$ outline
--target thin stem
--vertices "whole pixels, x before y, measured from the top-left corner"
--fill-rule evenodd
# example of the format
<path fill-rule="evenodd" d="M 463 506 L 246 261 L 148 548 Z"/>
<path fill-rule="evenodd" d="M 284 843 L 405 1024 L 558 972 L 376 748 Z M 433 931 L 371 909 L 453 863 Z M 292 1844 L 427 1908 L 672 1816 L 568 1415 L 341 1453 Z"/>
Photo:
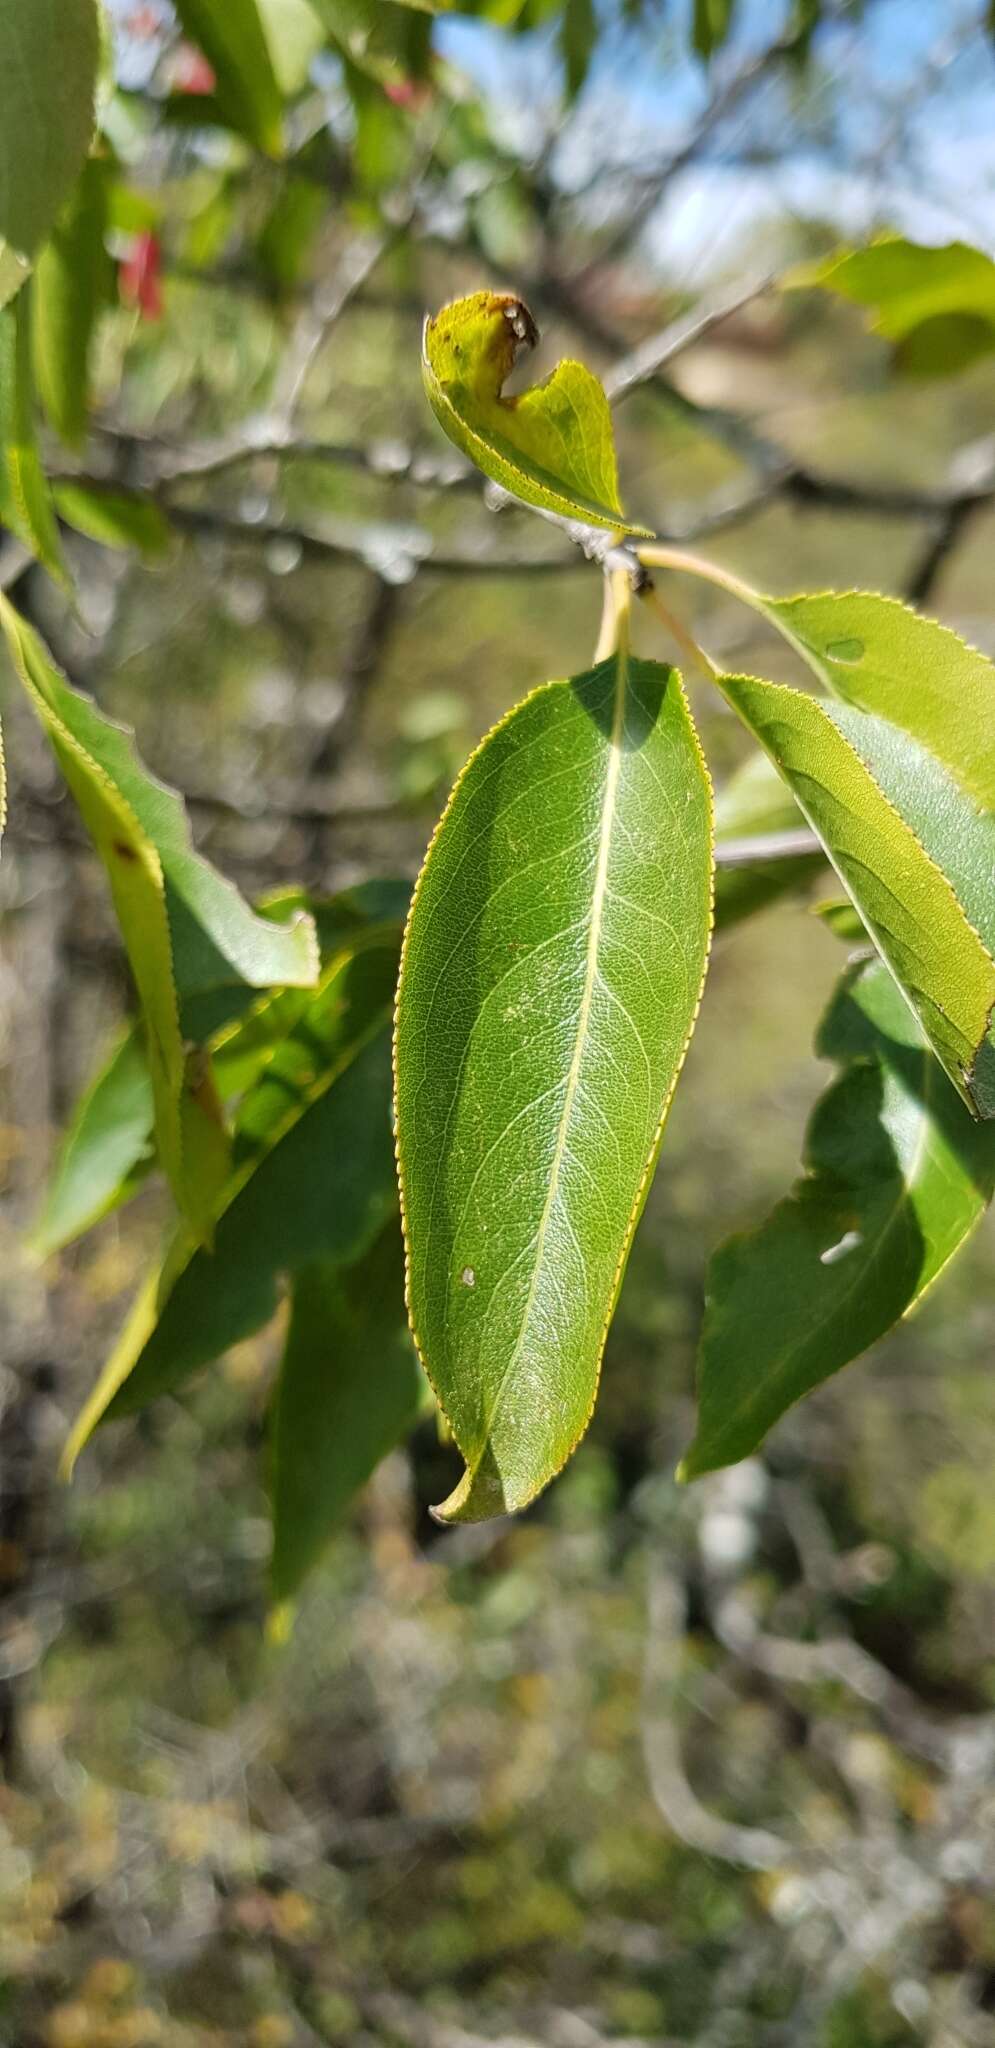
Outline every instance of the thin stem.
<path fill-rule="evenodd" d="M 651 609 L 685 654 L 709 681 L 715 681 L 719 673 L 717 666 L 676 614 L 666 605 L 653 584 L 648 583 L 638 592 L 645 604 Z"/>
<path fill-rule="evenodd" d="M 594 657 L 595 664 L 602 662 L 618 651 L 626 651 L 629 643 L 632 589 L 630 575 L 627 569 L 616 569 L 605 576 L 602 620 Z"/>
<path fill-rule="evenodd" d="M 638 544 L 636 550 L 639 559 L 646 567 L 663 567 L 686 573 L 714 583 L 755 610 L 761 609 L 756 592 L 733 572 L 703 557 L 679 547 L 654 542 Z"/>

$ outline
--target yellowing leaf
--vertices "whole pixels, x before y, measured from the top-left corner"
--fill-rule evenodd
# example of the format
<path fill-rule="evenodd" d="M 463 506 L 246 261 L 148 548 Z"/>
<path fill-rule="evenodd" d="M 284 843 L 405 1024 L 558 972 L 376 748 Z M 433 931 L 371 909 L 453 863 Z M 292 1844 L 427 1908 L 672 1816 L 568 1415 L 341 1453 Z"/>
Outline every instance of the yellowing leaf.
<path fill-rule="evenodd" d="M 423 341 L 423 376 L 429 401 L 444 430 L 487 476 L 525 503 L 560 516 L 625 532 L 644 534 L 650 531 L 627 520 L 620 507 L 612 420 L 605 394 L 595 375 L 579 362 L 563 359 L 547 379 L 518 396 L 506 396 L 503 389 L 522 348 L 535 346 L 539 334 L 528 308 L 514 296 L 483 291 L 451 303 L 426 322 Z"/>

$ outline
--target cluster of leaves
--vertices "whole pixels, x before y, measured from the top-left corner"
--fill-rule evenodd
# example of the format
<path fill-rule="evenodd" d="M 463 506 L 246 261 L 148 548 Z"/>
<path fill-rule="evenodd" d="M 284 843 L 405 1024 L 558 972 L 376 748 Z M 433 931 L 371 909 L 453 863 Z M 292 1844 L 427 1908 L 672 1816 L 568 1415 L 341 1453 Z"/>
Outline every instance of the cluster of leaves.
<path fill-rule="evenodd" d="M 503 387 L 535 324 L 520 299 L 482 292 L 446 308 L 425 326 L 423 378 L 440 425 L 492 482 L 600 549 L 609 573 L 605 629 L 591 669 L 537 689 L 502 720 L 464 768 L 432 843 L 402 935 L 407 887 L 384 882 L 323 902 L 289 890 L 253 908 L 193 850 L 181 801 L 142 768 L 126 735 L 62 677 L 32 626 L 0 599 L 11 660 L 106 870 L 140 1011 L 79 1105 L 37 1234 L 45 1250 L 61 1247 L 130 1195 L 155 1160 L 175 1197 L 177 1227 L 70 1439 L 68 1465 L 99 1421 L 133 1412 L 269 1321 L 287 1280 L 292 1308 L 272 1420 L 276 1600 L 289 1600 L 350 1495 L 431 1397 L 408 1339 L 398 1195 L 407 1243 L 407 1309 L 422 1365 L 467 1468 L 439 1518 L 472 1519 L 526 1506 L 561 1468 L 590 1420 L 605 1341 L 704 987 L 713 920 L 727 926 L 830 861 L 848 895 L 826 914 L 867 948 L 847 969 L 818 1045 L 842 1070 L 812 1120 L 804 1179 L 759 1231 L 720 1250 L 710 1268 L 701 1355 L 699 1431 L 682 1467 L 688 1477 L 746 1455 L 789 1404 L 867 1347 L 917 1302 L 978 1221 L 995 1181 L 995 667 L 945 629 L 873 593 L 774 598 L 734 585 L 811 669 L 823 695 L 703 666 L 762 750 L 720 800 L 718 838 L 760 842 L 786 826 L 786 858 L 716 873 L 711 782 L 679 673 L 632 652 L 632 595 L 652 601 L 655 569 L 722 572 L 662 546 L 621 512 L 610 408 L 592 372 L 571 361 L 516 399 Z M 26 116 L 0 139 L 5 305 L 0 313 L 0 517 L 22 546 L 67 584 L 59 520 L 154 546 L 161 509 L 138 496 L 126 507 L 46 479 L 36 411 L 70 444 L 86 433 L 90 342 L 107 293 L 115 161 L 106 122 L 90 151 L 101 64 L 98 13 L 89 0 L 54 0 L 33 14 L 27 45 L 17 0 L 0 0 L 0 52 L 38 75 L 57 68 L 77 112 L 52 144 Z M 357 114 L 357 151 L 380 154 L 397 86 L 430 60 L 425 14 L 356 0 L 182 0 L 177 11 L 206 66 L 178 118 L 220 123 L 272 156 L 284 149 L 287 112 L 319 47 L 335 42 Z M 859 296 L 899 342 L 981 303 L 981 287 L 957 255 L 881 243 L 806 281 Z"/>

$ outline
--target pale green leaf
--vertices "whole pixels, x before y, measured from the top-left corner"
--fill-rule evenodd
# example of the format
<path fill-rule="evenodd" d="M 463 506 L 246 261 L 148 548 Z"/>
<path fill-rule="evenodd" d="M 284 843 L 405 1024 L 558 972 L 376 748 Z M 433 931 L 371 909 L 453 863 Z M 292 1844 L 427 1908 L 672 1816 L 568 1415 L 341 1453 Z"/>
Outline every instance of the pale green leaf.
<path fill-rule="evenodd" d="M 823 261 L 799 266 L 787 273 L 781 284 L 785 289 L 823 288 L 867 309 L 872 330 L 897 344 L 900 367 L 928 374 L 950 373 L 995 346 L 995 263 L 981 251 L 960 241 L 937 247 L 917 244 L 901 236 L 888 236 L 863 248 L 838 251 Z"/>
<path fill-rule="evenodd" d="M 272 1427 L 273 1593 L 279 1604 L 292 1599 L 355 1495 L 384 1456 L 415 1421 L 424 1393 L 405 1313 L 403 1241 L 394 1218 L 368 1254 L 351 1268 L 327 1261 L 304 1266 L 295 1279 L 287 1340 L 274 1399 Z"/>
<path fill-rule="evenodd" d="M 0 310 L 4 307 L 19 291 L 31 273 L 31 266 L 29 260 L 0 240 Z"/>
<path fill-rule="evenodd" d="M 723 677 L 720 686 L 783 773 L 919 1019 L 940 1062 L 977 1115 L 995 1116 L 995 817 L 979 813 L 944 768 L 913 739 L 883 719 L 757 679 Z"/>
<path fill-rule="evenodd" d="M 31 258 L 49 231 L 82 167 L 92 138 L 101 41 L 96 0 L 0 0 L 0 90 L 4 107 L 0 121 L 0 239 L 21 256 Z"/>
<path fill-rule="evenodd" d="M 175 0 L 176 10 L 185 31 L 205 54 L 216 75 L 215 101 L 222 116 L 229 125 L 269 155 L 279 156 L 283 147 L 283 103 L 266 29 L 256 0 L 182 0 Z"/>
<path fill-rule="evenodd" d="M 866 592 L 852 591 L 756 600 L 761 609 L 796 648 L 827 688 L 844 701 L 886 718 L 923 743 L 952 773 L 978 804 L 995 811 L 995 665 L 949 629 L 914 612 L 896 599 Z"/>
<path fill-rule="evenodd" d="M 348 1264 L 365 1253 L 384 1227 L 398 1202 L 391 1141 L 389 1015 L 397 961 L 397 934 L 376 932 L 333 962 L 297 1023 L 242 1105 L 235 1132 L 235 1171 L 216 1208 L 209 1252 L 180 1232 L 159 1274 L 143 1289 L 111 1357 L 74 1427 L 64 1456 L 69 1468 L 102 1417 L 133 1412 L 150 1400 L 181 1385 L 193 1372 L 265 1324 L 277 1308 L 279 1277 L 319 1258 Z"/>
<path fill-rule="evenodd" d="M 107 221 L 108 165 L 91 159 L 38 258 L 32 290 L 34 366 L 38 393 L 50 423 L 68 444 L 78 447 L 86 437 L 89 417 L 90 358 L 98 315 L 111 300 L 114 275 L 104 240 Z"/>
<path fill-rule="evenodd" d="M 487 476 L 526 503 L 564 517 L 632 533 L 648 532 L 625 519 L 619 504 L 616 459 L 611 414 L 601 384 L 583 364 L 564 359 L 545 381 L 519 396 L 505 397 L 502 391 L 523 345 L 534 346 L 539 336 L 531 315 L 521 301 L 504 293 L 480 292 L 453 302 L 425 323 L 422 372 L 429 401 L 444 430 Z"/>
<path fill-rule="evenodd" d="M 787 1408 L 878 1340 L 915 1305 L 975 1228 L 995 1188 L 995 1127 L 975 1122 L 944 1075 L 884 964 L 875 959 L 849 967 L 819 1032 L 816 1050 L 844 1069 L 814 1111 L 806 1139 L 803 1178 L 757 1229 L 729 1239 L 709 1265 L 698 1374 L 699 1424 L 680 1476 L 690 1478 L 748 1455 Z"/>
<path fill-rule="evenodd" d="M 396 1020 L 396 1101 L 399 1170 L 409 1257 L 409 1308 L 419 1352 L 468 1469 L 439 1518 L 476 1519 L 525 1506 L 563 1465 L 586 1428 L 593 1406 L 608 1326 L 700 998 L 711 923 L 711 803 L 707 775 L 676 671 L 619 654 L 577 679 L 544 685 L 498 726 L 472 758 L 456 786 L 419 879 L 406 934 Z"/>
<path fill-rule="evenodd" d="M 77 1238 L 128 1196 L 140 1182 L 142 1165 L 150 1159 L 154 1116 L 152 1085 L 141 1032 L 131 1027 L 116 1043 L 79 1100 L 61 1148 L 45 1203 L 31 1239 L 39 1254 L 47 1256 Z"/>
<path fill-rule="evenodd" d="M 256 0 L 273 68 L 280 91 L 289 98 L 298 93 L 307 82 L 312 60 L 325 43 L 327 30 L 309 0 Z"/>

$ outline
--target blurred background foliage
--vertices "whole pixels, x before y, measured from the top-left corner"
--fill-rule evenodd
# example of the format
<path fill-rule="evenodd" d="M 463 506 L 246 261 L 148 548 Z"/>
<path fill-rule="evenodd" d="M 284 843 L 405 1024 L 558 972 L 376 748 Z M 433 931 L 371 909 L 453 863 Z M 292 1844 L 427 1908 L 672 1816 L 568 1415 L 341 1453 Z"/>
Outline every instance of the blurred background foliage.
<path fill-rule="evenodd" d="M 26 710 L 4 691 L 12 809 L 2 868 L 0 1338 L 4 1477 L 0 1524 L 0 2040 L 14 2048 L 285 2048 L 322 2042 L 405 2048 L 662 2043 L 669 2048 L 966 2048 L 995 2041 L 995 1405 L 990 1227 L 912 1323 L 784 1421 L 759 1459 L 681 1492 L 669 1476 L 691 1430 L 691 1370 L 704 1260 L 721 1234 L 759 1218 L 794 1174 L 806 1112 L 825 1076 L 807 1049 L 841 961 L 839 943 L 802 900 L 724 938 L 612 1334 L 593 1431 L 557 1487 L 517 1524 L 438 1533 L 426 1515 L 460 1469 L 431 1422 L 383 1466 L 308 1589 L 289 1642 L 266 1640 L 265 1407 L 280 1331 L 241 1345 L 183 1398 L 99 1435 L 69 1491 L 54 1481 L 59 1448 L 162 1227 L 156 1187 L 43 1269 L 27 1248 L 60 1127 L 128 1007 L 104 886 Z M 980 355 L 953 378 L 915 378 L 849 303 L 764 289 L 769 273 L 886 226 L 922 240 L 995 244 L 995 65 L 982 9 L 935 0 L 490 5 L 449 17 L 366 0 L 321 0 L 322 32 L 287 82 L 286 150 L 269 159 L 219 96 L 210 54 L 162 0 L 115 0 L 116 91 L 105 95 L 107 231 L 89 439 L 51 454 L 80 594 L 78 613 L 38 571 L 7 561 L 18 595 L 72 675 L 136 728 L 144 759 L 188 794 L 199 844 L 250 893 L 296 880 L 323 892 L 375 874 L 412 875 L 448 785 L 475 738 L 534 682 L 584 666 L 597 628 L 597 576 L 525 512 L 493 512 L 431 423 L 419 388 L 418 335 L 424 309 L 490 280 L 525 294 L 543 326 L 539 372 L 569 350 L 610 376 L 657 336 L 616 418 L 626 505 L 663 534 L 688 535 L 764 589 L 863 585 L 911 595 L 993 653 L 994 359 Z M 724 663 L 791 677 L 789 654 L 722 594 L 697 586 L 681 600 Z M 144 558 L 105 545 L 115 495 L 140 484 L 145 506 Z M 742 733 L 698 691 L 710 757 L 721 777 L 742 757 Z M 286 49 L 302 11 L 282 0 Z"/>

